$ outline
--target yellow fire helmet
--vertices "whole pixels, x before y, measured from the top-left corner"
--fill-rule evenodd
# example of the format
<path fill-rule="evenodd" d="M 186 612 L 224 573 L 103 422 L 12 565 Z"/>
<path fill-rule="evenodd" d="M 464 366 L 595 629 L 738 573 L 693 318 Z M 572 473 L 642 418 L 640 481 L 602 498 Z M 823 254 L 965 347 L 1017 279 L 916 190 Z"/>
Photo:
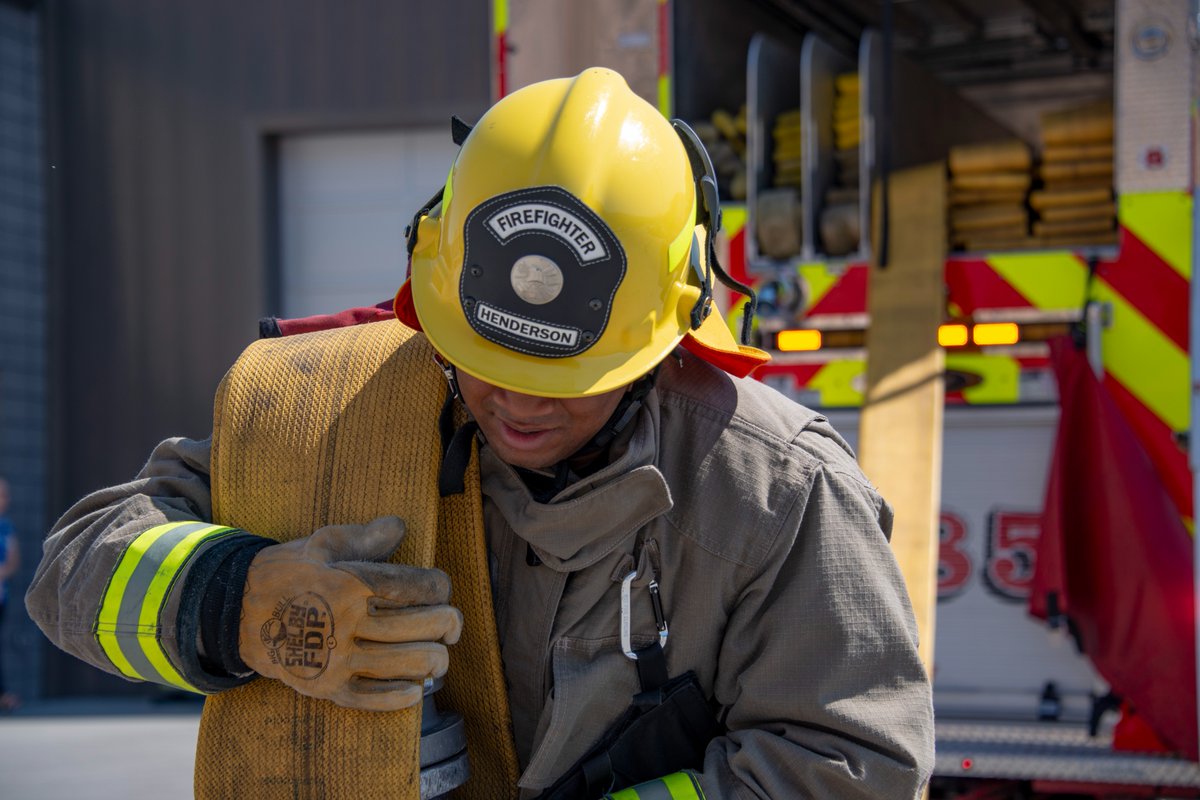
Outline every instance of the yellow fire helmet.
<path fill-rule="evenodd" d="M 754 348 L 738 347 L 717 314 L 711 320 L 711 273 L 701 259 L 697 222 L 705 216 L 707 194 L 698 191 L 696 148 L 703 149 L 690 130 L 691 152 L 680 130 L 629 89 L 620 74 L 597 67 L 572 78 L 544 81 L 518 90 L 491 107 L 463 142 L 439 201 L 413 224 L 409 280 L 397 296 L 397 316 L 423 330 L 436 350 L 454 366 L 492 385 L 526 394 L 564 398 L 596 395 L 624 386 L 650 371 L 690 333 L 699 337 L 698 346 L 757 359 Z M 709 204 L 716 205 L 714 181 Z"/>

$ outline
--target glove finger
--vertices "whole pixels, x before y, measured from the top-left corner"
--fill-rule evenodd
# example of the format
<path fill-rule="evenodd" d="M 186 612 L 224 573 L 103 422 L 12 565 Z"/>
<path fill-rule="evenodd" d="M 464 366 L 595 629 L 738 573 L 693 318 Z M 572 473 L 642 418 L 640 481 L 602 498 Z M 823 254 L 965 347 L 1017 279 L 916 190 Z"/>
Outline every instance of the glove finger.
<path fill-rule="evenodd" d="M 442 642 L 449 645 L 457 643 L 461 634 L 463 621 L 462 613 L 455 607 L 447 605 L 427 607 L 371 610 L 370 614 L 360 619 L 356 631 L 356 637 L 361 640 L 385 643 L 412 642 Z"/>
<path fill-rule="evenodd" d="M 340 561 L 382 561 L 387 559 L 399 546 L 405 535 L 405 523 L 396 516 L 378 518 L 365 526 L 355 524 L 331 525 L 320 528 L 309 537 L 306 548 L 311 557 L 329 563 Z"/>
<path fill-rule="evenodd" d="M 440 570 L 377 562 L 339 562 L 336 567 L 355 576 L 371 590 L 377 608 L 442 605 L 450 602 L 450 578 Z"/>
<path fill-rule="evenodd" d="M 448 668 L 448 652 L 445 646 L 434 642 L 398 643 L 385 643 L 357 640 L 349 659 L 349 668 L 357 675 L 383 680 L 404 680 L 420 682 L 427 678 L 444 676 Z"/>
<path fill-rule="evenodd" d="M 351 677 L 341 689 L 328 698 L 339 706 L 370 711 L 396 711 L 420 704 L 423 699 L 423 685 L 419 682 L 396 680 L 381 680 L 357 675 Z"/>

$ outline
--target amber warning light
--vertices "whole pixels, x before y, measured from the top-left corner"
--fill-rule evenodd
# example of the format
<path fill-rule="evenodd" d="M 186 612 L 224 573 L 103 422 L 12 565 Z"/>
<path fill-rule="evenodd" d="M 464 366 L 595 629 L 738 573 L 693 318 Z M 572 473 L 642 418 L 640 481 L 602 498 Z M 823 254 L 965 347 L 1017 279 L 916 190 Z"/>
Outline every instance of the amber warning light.
<path fill-rule="evenodd" d="M 978 323 L 972 329 L 972 339 L 974 344 L 982 346 L 993 345 L 1007 345 L 1016 344 L 1020 339 L 1018 325 L 1009 321 L 1000 323 Z"/>
<path fill-rule="evenodd" d="M 968 330 L 967 326 L 962 324 L 942 324 L 938 330 L 938 344 L 943 347 L 953 347 L 966 345 L 969 341 Z"/>
<path fill-rule="evenodd" d="M 777 334 L 776 346 L 779 351 L 786 352 L 809 351 L 820 350 L 822 343 L 822 334 L 820 330 L 807 329 L 782 330 Z"/>
<path fill-rule="evenodd" d="M 937 335 L 938 345 L 945 348 L 1003 346 L 1027 342 L 1045 341 L 1055 336 L 1062 336 L 1069 332 L 1069 323 L 1052 323 L 1020 324 L 1013 322 L 953 322 L 939 325 Z M 851 329 L 785 329 L 774 334 L 775 349 L 781 352 L 811 352 L 824 349 L 861 348 L 866 344 L 867 332 L 861 328 Z"/>
<path fill-rule="evenodd" d="M 1021 340 L 1020 329 L 1016 323 L 1008 322 L 998 323 L 978 323 L 970 326 L 960 323 L 952 323 L 940 325 L 938 331 L 938 344 L 943 347 L 961 347 L 969 343 L 978 346 L 997 346 L 1017 344 Z"/>

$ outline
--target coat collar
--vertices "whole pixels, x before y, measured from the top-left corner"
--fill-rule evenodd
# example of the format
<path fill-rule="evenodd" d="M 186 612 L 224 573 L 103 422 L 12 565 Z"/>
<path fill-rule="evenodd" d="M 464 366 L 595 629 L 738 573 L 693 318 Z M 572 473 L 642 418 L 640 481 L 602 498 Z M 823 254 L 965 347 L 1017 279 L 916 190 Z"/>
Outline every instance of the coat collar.
<path fill-rule="evenodd" d="M 481 448 L 481 470 L 483 494 L 492 501 L 516 534 L 529 543 L 542 562 L 556 571 L 574 571 L 586 568 L 609 554 L 649 521 L 669 511 L 673 504 L 667 482 L 657 466 L 659 423 L 658 395 L 652 391 L 646 398 L 625 451 L 612 463 L 597 472 L 570 485 L 548 503 L 537 503 L 516 471 L 498 458 L 485 443 Z"/>

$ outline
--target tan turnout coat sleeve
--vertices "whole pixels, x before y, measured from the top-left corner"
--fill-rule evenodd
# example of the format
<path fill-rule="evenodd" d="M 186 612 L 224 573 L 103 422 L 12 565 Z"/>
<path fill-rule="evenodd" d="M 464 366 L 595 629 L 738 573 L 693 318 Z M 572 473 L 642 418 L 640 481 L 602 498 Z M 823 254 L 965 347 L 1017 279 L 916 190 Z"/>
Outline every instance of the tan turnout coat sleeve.
<path fill-rule="evenodd" d="M 172 438 L 159 444 L 134 480 L 87 495 L 65 512 L 52 528 L 43 545 L 43 555 L 25 598 L 30 617 L 56 646 L 102 670 L 124 677 L 98 642 L 96 631 L 98 613 L 118 564 L 132 541 L 150 529 L 171 522 L 210 522 L 209 441 Z M 180 642 L 177 638 L 180 595 L 194 561 L 189 561 L 178 571 L 158 618 L 154 635 L 172 665 L 193 689 L 206 692 L 217 691 L 244 681 L 245 676 L 211 675 L 198 666 L 197 641 Z"/>

